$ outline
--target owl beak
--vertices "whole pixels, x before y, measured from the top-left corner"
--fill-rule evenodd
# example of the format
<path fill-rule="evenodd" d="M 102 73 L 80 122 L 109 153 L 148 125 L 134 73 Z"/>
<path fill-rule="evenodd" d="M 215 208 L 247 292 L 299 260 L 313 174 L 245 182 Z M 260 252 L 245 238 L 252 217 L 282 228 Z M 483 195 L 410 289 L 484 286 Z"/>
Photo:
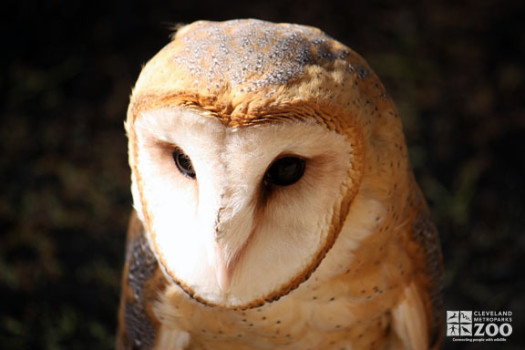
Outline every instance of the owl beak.
<path fill-rule="evenodd" d="M 215 265 L 217 282 L 221 290 L 225 292 L 230 290 L 235 271 L 245 253 L 249 240 L 255 229 L 253 223 L 249 218 L 253 216 L 250 205 L 245 205 L 240 208 L 233 209 L 231 204 L 229 204 L 231 200 L 229 195 L 224 195 L 222 199 L 224 202 L 218 213 L 215 221 L 214 234 Z M 251 231 L 245 229 L 248 224 L 252 226 Z"/>
<path fill-rule="evenodd" d="M 229 288 L 231 283 L 233 272 L 235 265 L 230 263 L 225 257 L 225 250 L 219 246 L 215 246 L 216 266 L 216 278 L 219 286 L 223 291 L 227 291 Z"/>

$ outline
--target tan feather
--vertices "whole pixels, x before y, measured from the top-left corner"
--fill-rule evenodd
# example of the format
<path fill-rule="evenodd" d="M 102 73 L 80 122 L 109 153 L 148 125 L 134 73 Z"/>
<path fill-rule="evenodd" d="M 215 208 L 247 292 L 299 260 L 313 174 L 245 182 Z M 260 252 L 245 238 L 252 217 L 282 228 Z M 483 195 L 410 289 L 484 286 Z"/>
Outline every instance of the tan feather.
<path fill-rule="evenodd" d="M 118 348 L 169 349 L 414 349 L 439 348 L 442 335 L 441 297 L 442 261 L 438 235 L 430 220 L 428 210 L 412 174 L 399 115 L 376 75 L 358 54 L 315 28 L 288 24 L 276 24 L 255 20 L 238 20 L 218 23 L 201 21 L 179 29 L 173 40 L 145 65 L 133 91 L 126 121 L 135 211 L 130 224 L 119 323 Z M 298 176 L 289 182 L 273 182 L 269 174 L 276 167 L 276 176 Z M 284 157 L 292 159 L 282 169 L 277 165 Z"/>

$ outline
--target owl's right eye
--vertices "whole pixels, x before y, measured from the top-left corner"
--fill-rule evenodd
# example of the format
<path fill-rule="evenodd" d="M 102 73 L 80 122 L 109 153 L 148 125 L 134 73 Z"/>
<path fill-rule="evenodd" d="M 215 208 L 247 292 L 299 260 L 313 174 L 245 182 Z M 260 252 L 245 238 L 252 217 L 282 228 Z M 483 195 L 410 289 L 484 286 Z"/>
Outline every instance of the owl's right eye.
<path fill-rule="evenodd" d="M 172 154 L 175 164 L 180 172 L 185 176 L 195 180 L 196 177 L 196 173 L 194 169 L 190 158 L 181 150 L 177 148 L 173 151 L 173 154 Z"/>

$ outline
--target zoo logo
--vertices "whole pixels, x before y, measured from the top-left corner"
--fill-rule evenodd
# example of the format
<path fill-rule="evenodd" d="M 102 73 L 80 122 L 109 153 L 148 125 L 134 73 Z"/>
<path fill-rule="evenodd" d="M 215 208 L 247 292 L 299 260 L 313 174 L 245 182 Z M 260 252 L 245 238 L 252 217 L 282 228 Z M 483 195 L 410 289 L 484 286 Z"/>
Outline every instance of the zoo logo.
<path fill-rule="evenodd" d="M 501 312 L 469 311 L 462 310 L 458 311 L 447 311 L 447 326 L 446 335 L 449 337 L 492 337 L 488 339 L 484 338 L 473 340 L 476 341 L 506 341 L 506 338 L 495 339 L 491 339 L 497 337 L 509 337 L 512 333 L 511 317 L 499 317 L 502 316 L 511 316 L 512 312 Z M 453 341 L 465 341 L 461 339 L 453 339 Z"/>

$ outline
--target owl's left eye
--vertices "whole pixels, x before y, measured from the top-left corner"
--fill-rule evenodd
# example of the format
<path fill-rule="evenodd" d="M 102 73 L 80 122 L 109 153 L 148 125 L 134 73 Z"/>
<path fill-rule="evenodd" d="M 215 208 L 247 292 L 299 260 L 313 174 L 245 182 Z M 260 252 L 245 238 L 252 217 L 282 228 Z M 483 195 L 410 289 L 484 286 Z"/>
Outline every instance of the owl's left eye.
<path fill-rule="evenodd" d="M 303 176 L 305 169 L 305 160 L 297 157 L 288 156 L 280 158 L 273 162 L 269 169 L 266 172 L 264 180 L 266 184 L 273 184 L 279 186 L 287 186 L 291 185 L 295 183 Z"/>
<path fill-rule="evenodd" d="M 174 150 L 172 155 L 175 163 L 179 171 L 184 175 L 192 179 L 195 179 L 196 175 L 196 173 L 193 167 L 191 160 L 188 155 L 187 155 L 179 149 L 178 148 Z"/>

